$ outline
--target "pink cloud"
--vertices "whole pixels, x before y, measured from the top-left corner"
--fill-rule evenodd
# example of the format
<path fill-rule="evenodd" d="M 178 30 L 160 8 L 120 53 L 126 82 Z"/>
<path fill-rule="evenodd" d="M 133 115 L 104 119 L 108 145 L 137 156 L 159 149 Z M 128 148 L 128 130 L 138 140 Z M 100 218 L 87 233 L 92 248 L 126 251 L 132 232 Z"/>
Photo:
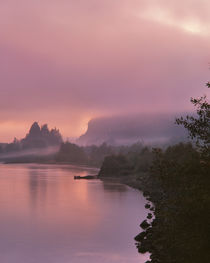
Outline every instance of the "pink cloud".
<path fill-rule="evenodd" d="M 199 21 L 202 28 L 208 28 L 210 24 L 210 19 L 207 14 L 210 9 L 210 4 L 206 1 L 199 1 L 199 8 L 195 0 L 187 0 L 180 5 L 177 1 L 152 1 L 118 0 L 62 1 L 48 0 L 36 1 L 22 0 L 18 1 L 9 0 L 0 2 L 0 22 L 2 26 L 0 33 L 1 40 L 0 45 L 0 77 L 1 81 L 0 92 L 0 131 L 1 129 L 1 120 L 23 125 L 22 133 L 24 136 L 25 128 L 33 121 L 48 122 L 59 127 L 64 130 L 64 137 L 79 134 L 84 128 L 89 118 L 102 115 L 119 114 L 126 112 L 152 112 L 163 111 L 178 112 L 190 109 L 189 97 L 197 96 L 205 92 L 203 85 L 209 78 L 208 62 L 210 62 L 209 35 L 193 34 L 182 29 L 180 23 L 188 21 Z M 165 12 L 172 22 L 168 23 L 164 18 L 160 21 L 140 16 L 148 9 L 155 11 L 157 7 Z M 10 139 L 11 135 L 6 134 L 4 125 L 0 134 L 0 141 Z"/>

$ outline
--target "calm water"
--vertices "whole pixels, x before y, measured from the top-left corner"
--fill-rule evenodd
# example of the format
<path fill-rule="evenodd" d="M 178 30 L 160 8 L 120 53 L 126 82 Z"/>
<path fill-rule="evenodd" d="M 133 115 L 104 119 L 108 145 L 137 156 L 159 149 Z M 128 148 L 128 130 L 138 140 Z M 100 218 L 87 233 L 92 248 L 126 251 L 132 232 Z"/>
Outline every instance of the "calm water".
<path fill-rule="evenodd" d="M 112 183 L 104 183 L 98 180 L 74 180 L 73 176 L 77 175 L 96 174 L 94 170 L 68 166 L 42 165 L 19 165 L 0 165 L 0 263 L 87 263 L 141 263 L 145 262 L 145 256 L 138 254 L 133 238 L 139 231 L 139 224 L 146 216 L 146 212 L 144 208 L 145 201 L 142 195 L 137 191 L 120 184 Z"/>

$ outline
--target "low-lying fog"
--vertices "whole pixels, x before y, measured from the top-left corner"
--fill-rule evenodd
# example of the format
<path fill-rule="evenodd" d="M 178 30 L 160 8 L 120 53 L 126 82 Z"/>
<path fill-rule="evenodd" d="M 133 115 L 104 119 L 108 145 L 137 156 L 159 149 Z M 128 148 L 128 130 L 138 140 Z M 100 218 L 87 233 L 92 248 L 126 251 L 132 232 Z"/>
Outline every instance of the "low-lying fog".
<path fill-rule="evenodd" d="M 181 127 L 175 124 L 176 117 L 181 117 L 174 114 L 134 114 L 136 115 L 118 116 L 106 117 L 93 119 L 89 122 L 87 130 L 85 134 L 80 137 L 77 141 L 78 144 L 85 145 L 96 144 L 100 144 L 105 141 L 111 144 L 129 144 L 138 141 L 151 144 L 154 143 L 163 143 L 177 141 L 186 139 L 186 134 L 185 130 Z"/>
<path fill-rule="evenodd" d="M 27 156 L 46 156 L 57 153 L 58 151 L 60 146 L 51 146 L 53 147 L 41 148 L 36 148 L 28 150 L 23 150 L 16 152 L 6 153 L 0 154 L 0 160 L 3 159 L 15 158 Z"/>

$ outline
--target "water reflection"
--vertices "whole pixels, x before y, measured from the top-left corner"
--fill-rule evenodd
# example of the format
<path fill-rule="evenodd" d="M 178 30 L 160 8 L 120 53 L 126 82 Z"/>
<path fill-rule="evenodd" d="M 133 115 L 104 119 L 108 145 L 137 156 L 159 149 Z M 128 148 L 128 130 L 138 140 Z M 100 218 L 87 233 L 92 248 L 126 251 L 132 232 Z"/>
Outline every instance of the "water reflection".
<path fill-rule="evenodd" d="M 37 206 L 37 202 L 40 201 L 42 204 L 44 206 L 46 199 L 47 186 L 47 182 L 46 178 L 42 175 L 41 175 L 39 170 L 31 168 L 28 170 L 29 174 L 29 191 L 31 203 L 31 207 L 34 208 Z"/>
<path fill-rule="evenodd" d="M 31 263 L 90 263 L 129 263 L 142 263 L 146 261 L 144 256 L 138 254 L 134 244 L 133 238 L 139 230 L 139 223 L 145 218 L 146 214 L 144 207 L 144 197 L 137 192 L 123 185 L 95 180 L 73 180 L 74 175 L 84 175 L 96 172 L 90 169 L 67 166 L 41 165 L 0 165 L 0 257 L 0 262 L 7 263 L 20 263 L 24 262 Z"/>
<path fill-rule="evenodd" d="M 103 187 L 105 191 L 112 192 L 122 193 L 127 191 L 128 189 L 129 188 L 124 185 L 119 183 L 110 182 L 106 181 L 102 181 L 103 183 Z"/>

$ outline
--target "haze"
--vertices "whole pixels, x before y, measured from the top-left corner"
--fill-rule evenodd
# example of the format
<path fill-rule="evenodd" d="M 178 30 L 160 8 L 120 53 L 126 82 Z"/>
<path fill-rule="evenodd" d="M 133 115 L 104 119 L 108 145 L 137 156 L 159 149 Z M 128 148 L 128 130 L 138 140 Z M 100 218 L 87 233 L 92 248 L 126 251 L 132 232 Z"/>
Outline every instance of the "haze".
<path fill-rule="evenodd" d="M 0 90 L 0 142 L 9 141 L 15 136 L 22 138 L 33 120 L 59 127 L 64 137 L 73 136 L 78 136 L 85 132 L 89 120 L 96 117 L 137 113 L 160 113 L 164 112 L 177 113 L 191 110 L 189 98 L 199 96 L 206 92 L 204 85 L 209 79 L 210 45 L 210 2 L 206 0 L 167 1 L 163 0 L 87 0 L 35 0 L 0 0 L 0 77 L 1 81 Z"/>

